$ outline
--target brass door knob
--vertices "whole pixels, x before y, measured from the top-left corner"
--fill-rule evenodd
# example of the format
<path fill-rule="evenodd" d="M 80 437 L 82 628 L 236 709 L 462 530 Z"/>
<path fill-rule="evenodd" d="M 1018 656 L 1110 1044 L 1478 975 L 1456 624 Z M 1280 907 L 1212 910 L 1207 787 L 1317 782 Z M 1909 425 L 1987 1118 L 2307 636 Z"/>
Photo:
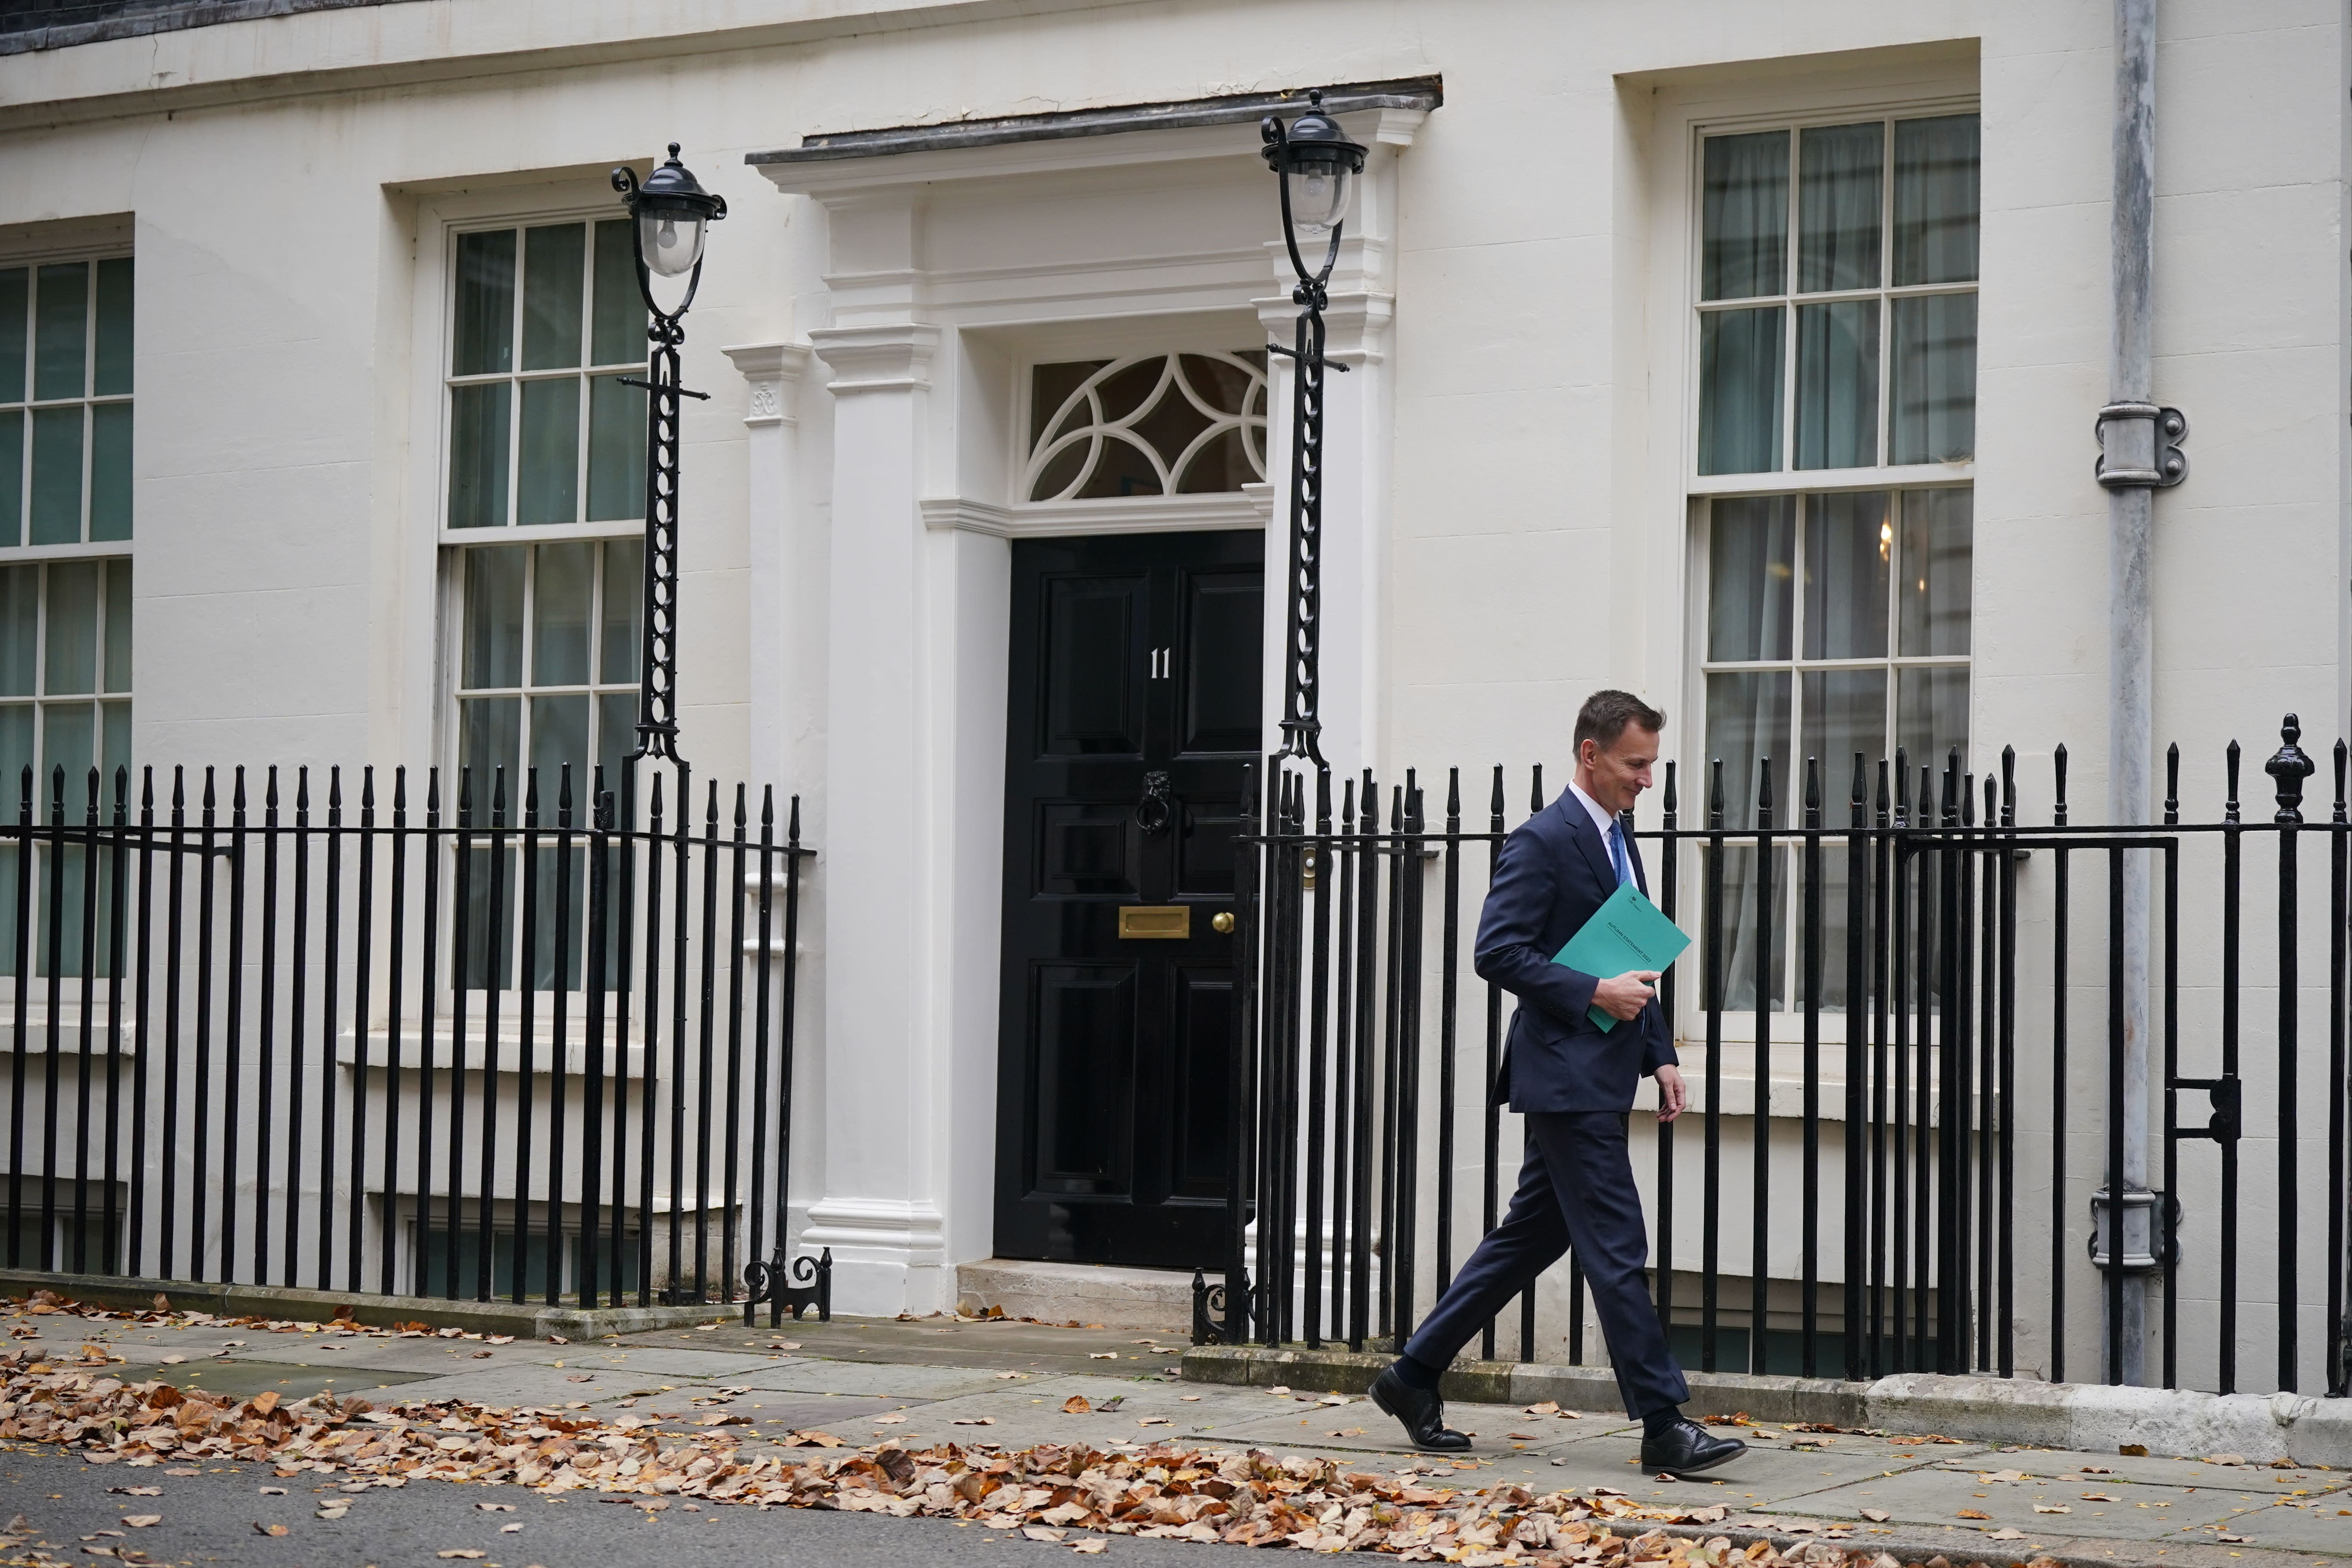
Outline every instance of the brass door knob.
<path fill-rule="evenodd" d="M 1220 934 L 1229 934 L 1234 931 L 1235 923 L 1234 915 L 1230 912 L 1219 912 L 1213 919 L 1211 922 L 1213 929 Z"/>

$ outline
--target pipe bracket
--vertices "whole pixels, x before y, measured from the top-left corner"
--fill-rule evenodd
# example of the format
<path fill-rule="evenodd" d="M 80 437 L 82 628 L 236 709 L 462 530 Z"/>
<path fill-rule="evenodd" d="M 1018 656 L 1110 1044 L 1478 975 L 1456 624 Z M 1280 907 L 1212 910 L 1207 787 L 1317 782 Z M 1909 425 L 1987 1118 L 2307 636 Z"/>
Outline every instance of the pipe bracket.
<path fill-rule="evenodd" d="M 2095 479 L 2105 488 L 2172 488 L 2187 477 L 2189 462 L 2180 447 L 2189 426 L 2179 409 L 2143 402 L 2117 401 L 2102 407 L 2094 424 L 2102 452 L 2095 463 Z"/>

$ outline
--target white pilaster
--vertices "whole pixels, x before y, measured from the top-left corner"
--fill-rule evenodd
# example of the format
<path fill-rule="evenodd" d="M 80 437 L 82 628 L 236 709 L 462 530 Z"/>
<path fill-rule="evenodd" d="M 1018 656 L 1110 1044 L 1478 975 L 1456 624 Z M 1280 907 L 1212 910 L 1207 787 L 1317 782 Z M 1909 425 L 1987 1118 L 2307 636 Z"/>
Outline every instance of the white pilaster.
<path fill-rule="evenodd" d="M 835 437 L 830 558 L 824 914 L 827 944 L 824 1194 L 811 1205 L 802 1250 L 834 1249 L 836 1307 L 856 1316 L 929 1310 L 953 1291 L 944 1244 L 939 1130 L 950 1089 L 946 1044 L 931 1026 L 942 979 L 928 943 L 944 876 L 931 840 L 924 685 L 929 639 L 920 494 L 931 372 L 941 332 L 928 323 L 905 321 L 820 329 L 811 333 L 813 352 L 831 371 Z"/>
<path fill-rule="evenodd" d="M 806 701 L 793 658 L 794 607 L 800 599 L 803 545 L 795 527 L 800 480 L 798 398 L 811 353 L 806 345 L 775 342 L 723 348 L 748 384 L 747 442 L 750 752 L 752 783 L 773 785 L 784 795 L 801 787 L 792 742 L 807 724 Z"/>

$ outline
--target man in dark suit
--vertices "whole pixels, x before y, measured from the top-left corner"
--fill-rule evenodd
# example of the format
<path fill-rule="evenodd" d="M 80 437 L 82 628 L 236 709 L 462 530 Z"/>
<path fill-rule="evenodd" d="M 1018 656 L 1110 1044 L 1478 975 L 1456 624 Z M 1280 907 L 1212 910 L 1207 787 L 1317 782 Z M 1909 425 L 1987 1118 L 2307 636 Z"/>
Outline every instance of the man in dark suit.
<path fill-rule="evenodd" d="M 1641 1458 L 1645 1470 L 1678 1475 L 1712 1468 L 1744 1452 L 1745 1444 L 1715 1436 L 1681 1415 L 1688 1387 L 1666 1343 L 1645 1281 L 1646 1232 L 1627 1151 L 1627 1122 L 1638 1076 L 1656 1079 L 1661 1122 L 1680 1115 L 1687 1097 L 1651 971 L 1596 977 L 1552 961 L 1622 883 L 1647 889 L 1640 858 L 1622 820 L 1651 780 L 1665 716 L 1624 691 L 1599 690 L 1583 704 L 1574 731 L 1577 764 L 1570 787 L 1510 836 L 1500 848 L 1475 946 L 1475 971 L 1519 999 L 1493 1097 L 1525 1116 L 1525 1161 L 1507 1218 L 1483 1239 L 1395 1363 L 1374 1381 L 1370 1394 L 1422 1448 L 1466 1450 L 1469 1438 L 1444 1426 L 1438 1379 L 1463 1344 L 1571 1247 L 1583 1267 L 1628 1415 L 1644 1422 Z M 1604 1033 L 1587 1016 L 1595 1005 L 1621 1023 Z"/>

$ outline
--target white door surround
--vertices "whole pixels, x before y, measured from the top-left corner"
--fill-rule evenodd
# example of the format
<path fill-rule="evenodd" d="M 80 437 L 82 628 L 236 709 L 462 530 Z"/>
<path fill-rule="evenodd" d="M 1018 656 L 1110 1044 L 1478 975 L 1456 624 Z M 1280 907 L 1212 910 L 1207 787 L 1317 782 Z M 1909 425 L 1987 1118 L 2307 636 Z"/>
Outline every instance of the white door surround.
<path fill-rule="evenodd" d="M 822 734 L 825 873 L 822 1171 L 799 1244 L 834 1249 L 837 1306 L 853 1315 L 952 1310 L 958 1265 L 992 1254 L 1010 539 L 1027 534 L 1265 526 L 1270 569 L 1284 559 L 1289 379 L 1276 355 L 1269 395 L 1269 484 L 1237 494 L 1024 506 L 1011 492 L 1018 466 L 1011 391 L 1024 361 L 1169 347 L 1243 348 L 1258 331 L 1286 345 L 1294 314 L 1273 189 L 1254 123 L 1227 123 L 757 165 L 783 192 L 813 198 L 827 223 L 829 310 L 807 338 L 833 397 L 826 674 L 811 734 Z M 1381 107 L 1344 117 L 1372 154 L 1331 288 L 1329 352 L 1352 368 L 1330 380 L 1326 524 L 1332 544 L 1325 584 L 1326 753 L 1343 773 L 1372 758 L 1386 527 L 1387 353 L 1394 153 L 1410 143 L 1425 110 Z M 784 514 L 762 484 L 785 482 L 789 463 L 754 464 L 754 517 Z M 1281 662 L 1268 659 L 1267 734 L 1280 709 Z M 1269 646 L 1281 646 L 1283 599 L 1269 594 Z"/>

